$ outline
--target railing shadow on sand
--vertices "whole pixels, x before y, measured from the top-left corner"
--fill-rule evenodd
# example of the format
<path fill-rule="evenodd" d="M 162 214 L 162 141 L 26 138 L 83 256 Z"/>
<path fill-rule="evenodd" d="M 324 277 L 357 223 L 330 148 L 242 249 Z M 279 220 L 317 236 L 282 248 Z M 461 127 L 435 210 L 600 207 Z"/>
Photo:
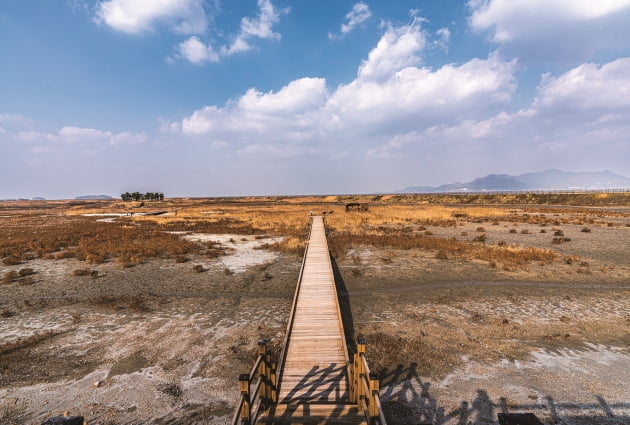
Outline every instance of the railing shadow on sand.
<path fill-rule="evenodd" d="M 394 369 L 380 371 L 381 383 L 381 396 L 384 412 L 388 423 L 402 425 L 480 425 L 498 424 L 498 413 L 530 412 L 534 414 L 545 424 L 584 425 L 615 425 L 630 424 L 630 402 L 608 403 L 602 396 L 594 396 L 594 403 L 559 403 L 550 396 L 545 397 L 544 403 L 528 403 L 520 404 L 508 401 L 507 397 L 500 397 L 498 401 L 492 400 L 485 389 L 477 389 L 475 398 L 471 401 L 462 400 L 459 406 L 448 410 L 439 405 L 439 400 L 431 395 L 431 382 L 420 378 L 417 372 L 417 364 L 413 363 L 407 366 L 400 365 Z"/>

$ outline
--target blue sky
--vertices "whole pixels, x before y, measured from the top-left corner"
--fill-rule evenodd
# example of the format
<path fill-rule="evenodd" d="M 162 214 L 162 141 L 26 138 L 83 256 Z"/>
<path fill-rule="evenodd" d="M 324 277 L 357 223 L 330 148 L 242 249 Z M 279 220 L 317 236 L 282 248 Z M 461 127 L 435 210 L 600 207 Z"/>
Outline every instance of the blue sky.
<path fill-rule="evenodd" d="M 22 197 L 67 198 L 82 194 L 119 194 L 126 191 L 162 191 L 168 196 L 388 192 L 414 185 L 431 185 L 468 180 L 490 173 L 520 173 L 555 168 L 573 171 L 611 170 L 630 177 L 630 25 L 630 0 L 419 0 L 413 1 L 225 0 L 4 0 L 0 6 L 0 199 Z"/>

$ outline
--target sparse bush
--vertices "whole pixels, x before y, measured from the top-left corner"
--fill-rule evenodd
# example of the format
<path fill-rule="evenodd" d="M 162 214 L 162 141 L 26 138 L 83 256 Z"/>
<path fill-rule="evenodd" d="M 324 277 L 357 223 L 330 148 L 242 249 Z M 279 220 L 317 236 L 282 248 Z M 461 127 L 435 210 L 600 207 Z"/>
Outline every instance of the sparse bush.
<path fill-rule="evenodd" d="M 362 269 L 357 268 L 353 268 L 351 271 L 352 276 L 356 276 L 354 277 L 361 276 L 363 274 L 361 270 Z"/>
<path fill-rule="evenodd" d="M 459 234 L 464 237 L 467 236 L 468 236 L 468 232 L 464 231 L 463 231 Z"/>
<path fill-rule="evenodd" d="M 499 241 L 497 245 L 501 247 L 503 247 L 507 245 L 505 241 Z"/>
<path fill-rule="evenodd" d="M 7 266 L 16 265 L 18 265 L 22 263 L 21 259 L 18 257 L 14 255 L 10 255 L 2 260 L 2 263 Z"/>
<path fill-rule="evenodd" d="M 197 264 L 192 267 L 192 270 L 198 273 L 204 272 L 207 270 L 201 264 Z"/>
<path fill-rule="evenodd" d="M 431 231 L 427 230 L 424 233 L 425 236 L 431 236 L 434 234 Z"/>
<path fill-rule="evenodd" d="M 265 272 L 262 279 L 263 281 L 267 281 L 272 279 L 273 277 L 269 272 Z"/>
<path fill-rule="evenodd" d="M 499 222 L 498 221 L 494 221 L 493 220 L 492 225 L 495 226 L 499 225 Z"/>
<path fill-rule="evenodd" d="M 515 229 L 511 229 L 510 228 L 509 233 L 514 234 L 518 233 L 517 232 L 517 230 Z"/>
<path fill-rule="evenodd" d="M 554 232 L 554 236 L 561 237 L 559 236 L 564 236 L 564 234 L 562 230 L 557 230 Z"/>
<path fill-rule="evenodd" d="M 486 234 L 484 233 L 475 237 L 475 241 L 478 242 L 485 242 L 487 238 Z"/>
<path fill-rule="evenodd" d="M 591 229 L 587 227 L 583 227 L 581 230 L 581 232 L 588 233 L 592 232 L 591 231 Z"/>
<path fill-rule="evenodd" d="M 448 259 L 447 253 L 445 251 L 441 250 L 440 250 L 435 254 L 435 258 L 437 259 L 441 259 L 445 260 Z"/>
<path fill-rule="evenodd" d="M 13 271 L 9 271 L 4 274 L 2 282 L 7 284 L 12 282 L 16 279 L 18 278 L 18 274 L 16 271 L 12 270 Z"/>
<path fill-rule="evenodd" d="M 479 232 L 485 232 L 485 228 L 483 227 L 477 227 L 476 231 Z"/>
<path fill-rule="evenodd" d="M 185 255 L 178 255 L 175 260 L 177 264 L 178 263 L 184 263 L 190 261 L 190 259 Z"/>
<path fill-rule="evenodd" d="M 541 229 L 540 232 L 541 233 L 547 233 L 545 229 Z"/>
<path fill-rule="evenodd" d="M 32 275 L 36 272 L 31 268 L 22 268 L 24 269 L 20 269 L 18 273 L 20 277 L 24 277 L 27 276 Z"/>
<path fill-rule="evenodd" d="M 530 234 L 530 231 L 528 229 L 524 229 L 519 233 L 524 234 Z"/>
<path fill-rule="evenodd" d="M 99 272 L 96 270 L 94 270 L 86 268 L 81 268 L 83 269 L 77 269 L 73 270 L 72 275 L 75 276 L 89 276 L 93 278 L 97 278 L 99 276 Z"/>
<path fill-rule="evenodd" d="M 224 274 L 230 276 L 228 275 L 233 275 L 234 273 L 235 272 L 230 269 L 230 268 L 227 267 L 223 269 L 223 272 Z"/>

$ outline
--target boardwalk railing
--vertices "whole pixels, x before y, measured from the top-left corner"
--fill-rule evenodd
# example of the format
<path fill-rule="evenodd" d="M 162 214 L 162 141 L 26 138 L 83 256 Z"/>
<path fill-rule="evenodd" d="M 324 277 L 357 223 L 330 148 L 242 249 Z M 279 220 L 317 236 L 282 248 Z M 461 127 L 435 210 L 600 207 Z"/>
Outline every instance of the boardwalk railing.
<path fill-rule="evenodd" d="M 259 413 L 270 405 L 277 402 L 277 385 L 276 362 L 272 361 L 270 352 L 267 350 L 266 341 L 262 340 L 258 342 L 258 357 L 250 373 L 239 375 L 239 386 L 241 396 L 235 412 L 231 422 L 232 425 L 236 425 L 240 423 L 243 425 L 250 425 L 255 423 Z M 252 391 L 252 384 L 254 384 L 254 388 Z"/>
<path fill-rule="evenodd" d="M 357 404 L 362 408 L 370 425 L 387 425 L 384 415 L 379 395 L 380 387 L 380 383 L 378 374 L 370 372 L 366 357 L 366 340 L 363 338 L 358 338 L 357 343 L 357 349 L 353 361 L 349 363 L 348 374 L 350 385 L 350 402 Z"/>

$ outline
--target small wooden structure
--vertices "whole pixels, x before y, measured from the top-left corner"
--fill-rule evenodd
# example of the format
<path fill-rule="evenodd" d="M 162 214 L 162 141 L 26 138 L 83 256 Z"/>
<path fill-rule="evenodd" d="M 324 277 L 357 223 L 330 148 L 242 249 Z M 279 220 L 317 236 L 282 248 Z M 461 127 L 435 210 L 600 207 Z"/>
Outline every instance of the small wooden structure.
<path fill-rule="evenodd" d="M 355 210 L 361 212 L 368 212 L 369 210 L 369 203 L 367 202 L 350 202 L 352 203 L 347 203 L 345 206 L 346 212 L 351 212 L 349 211 Z"/>

